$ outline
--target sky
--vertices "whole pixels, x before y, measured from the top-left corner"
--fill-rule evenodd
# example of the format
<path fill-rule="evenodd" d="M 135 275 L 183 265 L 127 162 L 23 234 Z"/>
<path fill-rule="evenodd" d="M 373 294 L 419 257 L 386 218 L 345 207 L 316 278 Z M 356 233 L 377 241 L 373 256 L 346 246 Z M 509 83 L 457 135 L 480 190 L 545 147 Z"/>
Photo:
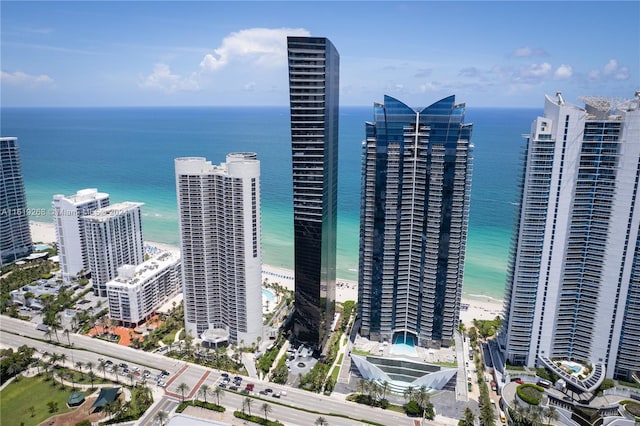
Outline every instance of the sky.
<path fill-rule="evenodd" d="M 565 100 L 579 104 L 578 97 L 587 95 L 631 98 L 640 87 L 640 1 L 607 2 L 432 1 L 290 1 L 286 2 L 214 1 L 98 1 L 0 1 L 1 53 L 0 103 L 3 107 L 142 106 L 199 106 L 288 105 L 287 35 L 310 35 L 330 38 L 340 54 L 340 105 L 369 106 L 387 94 L 415 107 L 423 107 L 454 93 L 458 102 L 480 107 L 542 107 L 545 95 L 562 91 Z"/>

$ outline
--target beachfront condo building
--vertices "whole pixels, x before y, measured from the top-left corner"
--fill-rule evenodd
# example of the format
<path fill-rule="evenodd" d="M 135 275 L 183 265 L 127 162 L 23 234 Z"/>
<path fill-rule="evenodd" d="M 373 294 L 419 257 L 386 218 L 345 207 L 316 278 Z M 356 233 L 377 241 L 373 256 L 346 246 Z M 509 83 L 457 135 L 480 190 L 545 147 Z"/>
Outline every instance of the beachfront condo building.
<path fill-rule="evenodd" d="M 626 101 L 597 97 L 584 97 L 584 107 L 567 103 L 559 92 L 555 98 L 546 96 L 543 115 L 534 119 L 526 141 L 519 207 L 506 289 L 503 327 L 499 340 L 508 363 L 515 365 L 544 366 L 555 372 L 577 390 L 594 391 L 605 376 L 628 380 L 640 370 L 640 209 L 638 186 L 640 178 L 640 96 Z M 564 360 L 593 365 L 593 372 L 587 377 L 575 377 L 559 366 Z"/>
<path fill-rule="evenodd" d="M 259 342 L 258 338 L 262 338 L 261 247 L 260 190 L 260 163 L 255 153 L 228 153 L 225 164 L 215 165 L 203 158 L 176 158 L 175 165 L 182 261 L 182 273 L 185 325 L 186 331 L 210 346 L 225 342 L 242 346 L 247 346 Z"/>
<path fill-rule="evenodd" d="M 181 280 L 180 253 L 173 251 L 164 251 L 138 265 L 124 265 L 119 268 L 117 277 L 106 284 L 110 318 L 125 326 L 134 327 L 151 318 L 161 306 L 182 291 Z"/>
<path fill-rule="evenodd" d="M 128 202 L 123 202 L 98 209 L 89 215 L 84 216 L 84 231 L 94 294 L 103 297 L 107 296 L 106 284 L 117 276 L 118 268 L 123 265 L 138 265 L 144 261 L 144 249 L 141 218 L 141 209 L 142 203 Z"/>
<path fill-rule="evenodd" d="M 358 308 L 362 335 L 372 340 L 430 347 L 451 346 L 459 321 L 469 210 L 472 168 L 471 124 L 464 123 L 465 104 L 456 104 L 454 96 L 447 97 L 421 110 L 416 110 L 389 96 L 385 96 L 384 104 L 374 104 L 374 121 L 366 123 L 366 138 L 363 143 Z"/>
<path fill-rule="evenodd" d="M 17 138 L 13 137 L 0 137 L 0 267 L 29 255 L 33 250 L 29 222 L 25 190 Z"/>
<path fill-rule="evenodd" d="M 339 54 L 328 38 L 316 37 L 288 37 L 288 56 L 293 183 L 295 306 L 293 332 L 296 339 L 319 349 L 324 345 L 330 332 L 335 313 L 338 159 L 339 83 Z"/>
<path fill-rule="evenodd" d="M 99 192 L 94 188 L 78 190 L 75 195 L 67 196 L 59 194 L 53 196 L 52 207 L 62 278 L 65 284 L 69 284 L 73 280 L 90 272 L 89 258 L 87 253 L 83 218 L 96 210 L 109 205 L 109 194 Z"/>

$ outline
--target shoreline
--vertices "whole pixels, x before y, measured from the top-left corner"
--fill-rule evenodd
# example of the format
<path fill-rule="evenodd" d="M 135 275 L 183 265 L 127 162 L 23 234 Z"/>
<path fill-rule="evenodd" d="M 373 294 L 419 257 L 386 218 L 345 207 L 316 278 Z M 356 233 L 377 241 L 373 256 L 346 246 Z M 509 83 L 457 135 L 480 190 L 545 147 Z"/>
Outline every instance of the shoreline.
<path fill-rule="evenodd" d="M 486 320 L 494 318 L 502 314 L 503 301 L 484 295 L 463 295 L 461 303 L 468 308 L 460 311 L 460 319 L 468 327 L 474 319 Z M 294 270 L 263 264 L 262 269 L 262 281 L 277 282 L 290 290 L 294 290 Z M 55 227 L 53 223 L 29 221 L 33 244 L 42 243 L 48 244 L 56 242 Z M 348 300 L 357 301 L 357 282 L 340 278 L 336 278 L 336 301 L 341 302 Z M 161 250 L 174 251 L 181 251 L 178 247 L 167 244 L 144 240 L 145 247 L 155 247 Z"/>

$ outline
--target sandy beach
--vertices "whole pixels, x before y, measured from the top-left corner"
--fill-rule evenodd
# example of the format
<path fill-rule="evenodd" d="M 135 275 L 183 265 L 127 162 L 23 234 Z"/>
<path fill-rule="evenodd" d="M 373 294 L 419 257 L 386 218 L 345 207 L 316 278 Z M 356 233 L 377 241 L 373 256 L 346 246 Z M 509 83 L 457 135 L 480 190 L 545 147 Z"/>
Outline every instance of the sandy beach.
<path fill-rule="evenodd" d="M 502 301 L 486 298 L 471 298 L 462 296 L 462 305 L 467 308 L 460 311 L 460 316 L 461 320 L 468 328 L 472 323 L 473 319 L 493 319 L 502 313 Z M 292 270 L 270 266 L 271 265 L 263 265 L 262 272 L 263 281 L 276 282 L 290 290 L 294 290 L 294 274 Z M 30 227 L 33 243 L 52 243 L 56 241 L 55 228 L 53 223 L 38 222 L 30 221 Z M 341 302 L 348 300 L 357 301 L 357 282 L 337 278 L 336 301 Z M 179 251 L 179 248 L 158 242 L 145 241 L 145 245 L 149 247 L 155 247 L 161 250 Z"/>

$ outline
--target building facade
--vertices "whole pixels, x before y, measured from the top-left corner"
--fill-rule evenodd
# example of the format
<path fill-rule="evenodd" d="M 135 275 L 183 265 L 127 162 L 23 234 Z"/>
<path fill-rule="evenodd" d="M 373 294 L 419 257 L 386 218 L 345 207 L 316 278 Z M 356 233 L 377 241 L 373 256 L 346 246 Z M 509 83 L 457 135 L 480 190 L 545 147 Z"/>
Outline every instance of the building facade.
<path fill-rule="evenodd" d="M 144 249 L 141 218 L 141 209 L 142 203 L 123 202 L 96 210 L 91 214 L 84 217 L 86 245 L 91 273 L 94 294 L 103 297 L 107 296 L 106 284 L 117 276 L 118 268 L 123 265 L 138 265 L 144 261 Z"/>
<path fill-rule="evenodd" d="M 318 37 L 288 37 L 288 53 L 293 183 L 295 290 L 294 337 L 319 349 L 326 342 L 335 313 L 336 257 L 338 161 L 339 54 L 329 39 Z"/>
<path fill-rule="evenodd" d="M 385 96 L 384 103 L 374 105 L 374 122 L 366 124 L 366 139 L 363 143 L 358 306 L 362 335 L 374 340 L 434 347 L 451 345 L 458 326 L 468 223 L 472 168 L 471 124 L 464 123 L 465 104 L 455 104 L 455 96 L 449 96 L 418 112 L 390 96 Z"/>
<path fill-rule="evenodd" d="M 78 278 L 79 274 L 87 274 L 90 270 L 89 259 L 86 247 L 86 241 L 83 218 L 96 210 L 109 205 L 109 194 L 101 193 L 94 189 L 83 189 L 72 195 L 67 197 L 63 195 L 54 195 L 52 205 L 58 250 L 63 281 L 68 284 L 74 279 Z"/>
<path fill-rule="evenodd" d="M 106 284 L 110 318 L 126 326 L 136 326 L 149 319 L 159 307 L 181 291 L 181 269 L 180 256 L 178 252 L 165 251 L 138 265 L 124 265 L 119 268 L 117 277 Z"/>
<path fill-rule="evenodd" d="M 16 137 L 0 137 L 0 266 L 6 265 L 29 255 L 33 251 L 23 177 L 19 149 Z"/>
<path fill-rule="evenodd" d="M 226 341 L 232 344 L 250 345 L 262 337 L 261 248 L 260 191 L 260 164 L 255 153 L 232 153 L 227 155 L 225 164 L 215 165 L 203 158 L 179 158 L 175 160 L 175 167 L 181 241 L 183 290 L 186 331 L 210 344 Z"/>
<path fill-rule="evenodd" d="M 543 116 L 536 118 L 526 139 L 525 161 L 520 189 L 520 201 L 505 297 L 505 319 L 499 341 L 504 351 L 507 362 L 516 365 L 549 365 L 559 359 L 592 364 L 598 374 L 627 380 L 640 369 L 640 286 L 639 251 L 640 210 L 637 200 L 640 171 L 640 98 L 624 101 L 592 97 L 584 98 L 585 107 L 568 104 L 559 92 L 556 99 L 546 96 Z M 587 390 L 597 383 L 584 382 L 579 387 Z"/>

